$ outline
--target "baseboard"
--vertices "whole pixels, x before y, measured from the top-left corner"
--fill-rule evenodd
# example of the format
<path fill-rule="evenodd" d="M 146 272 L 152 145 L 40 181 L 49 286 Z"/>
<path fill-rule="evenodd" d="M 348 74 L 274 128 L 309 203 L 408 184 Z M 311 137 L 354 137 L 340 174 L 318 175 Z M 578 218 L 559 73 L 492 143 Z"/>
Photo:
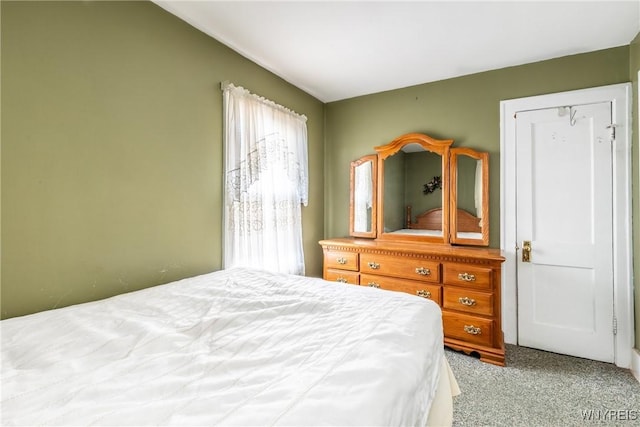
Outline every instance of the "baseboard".
<path fill-rule="evenodd" d="M 640 350 L 634 348 L 633 350 L 632 348 L 631 363 L 631 370 L 633 375 L 639 383 L 640 381 Z"/>

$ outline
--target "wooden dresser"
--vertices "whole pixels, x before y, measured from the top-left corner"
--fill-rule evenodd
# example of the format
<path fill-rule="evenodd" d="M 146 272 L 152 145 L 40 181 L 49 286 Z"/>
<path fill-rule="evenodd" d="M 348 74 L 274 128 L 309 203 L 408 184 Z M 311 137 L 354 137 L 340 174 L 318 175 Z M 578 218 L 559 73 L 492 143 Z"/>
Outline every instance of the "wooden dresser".
<path fill-rule="evenodd" d="M 350 284 L 404 292 L 433 300 L 441 306 L 443 314 L 444 344 L 449 347 L 469 354 L 473 352 L 478 353 L 482 361 L 503 366 L 505 361 L 504 343 L 501 322 L 501 265 L 504 260 L 498 249 L 466 247 L 424 243 L 385 241 L 354 238 L 339 238 L 319 241 L 324 253 L 323 279 Z"/>

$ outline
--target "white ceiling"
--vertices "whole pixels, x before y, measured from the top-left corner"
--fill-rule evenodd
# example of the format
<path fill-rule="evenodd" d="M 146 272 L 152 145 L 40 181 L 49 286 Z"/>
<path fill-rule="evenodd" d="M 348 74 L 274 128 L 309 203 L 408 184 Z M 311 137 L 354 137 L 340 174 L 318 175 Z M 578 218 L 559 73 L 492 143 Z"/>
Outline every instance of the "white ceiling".
<path fill-rule="evenodd" d="M 485 71 L 629 44 L 640 30 L 640 0 L 616 1 L 510 1 L 506 2 L 490 1 L 273 1 L 152 0 L 158 5 L 287 81 L 324 102 L 328 102 Z"/>

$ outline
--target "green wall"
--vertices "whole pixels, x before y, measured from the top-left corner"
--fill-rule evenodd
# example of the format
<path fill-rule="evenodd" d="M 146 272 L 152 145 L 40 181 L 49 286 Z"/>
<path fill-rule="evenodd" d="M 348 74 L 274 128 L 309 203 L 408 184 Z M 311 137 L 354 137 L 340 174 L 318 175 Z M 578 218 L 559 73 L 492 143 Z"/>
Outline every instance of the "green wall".
<path fill-rule="evenodd" d="M 303 234 L 307 275 L 322 275 L 321 250 L 317 243 L 323 236 L 323 176 L 324 104 L 239 55 L 150 2 L 1 2 L 2 214 L 2 299 L 1 314 L 4 318 L 97 299 L 222 268 L 222 104 L 221 81 L 231 81 L 308 117 L 310 185 L 309 206 L 303 209 Z"/>

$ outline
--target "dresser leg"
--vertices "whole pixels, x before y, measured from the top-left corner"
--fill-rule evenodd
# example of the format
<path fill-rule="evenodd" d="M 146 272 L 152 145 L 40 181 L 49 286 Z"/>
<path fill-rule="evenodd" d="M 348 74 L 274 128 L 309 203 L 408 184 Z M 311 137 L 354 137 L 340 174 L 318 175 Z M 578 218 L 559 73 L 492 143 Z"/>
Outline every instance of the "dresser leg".
<path fill-rule="evenodd" d="M 445 338 L 445 346 L 457 351 L 460 351 L 468 355 L 479 355 L 480 360 L 483 362 L 499 366 L 505 366 L 505 352 L 504 348 L 500 349 L 485 347 L 476 347 L 470 346 L 466 343 Z"/>

